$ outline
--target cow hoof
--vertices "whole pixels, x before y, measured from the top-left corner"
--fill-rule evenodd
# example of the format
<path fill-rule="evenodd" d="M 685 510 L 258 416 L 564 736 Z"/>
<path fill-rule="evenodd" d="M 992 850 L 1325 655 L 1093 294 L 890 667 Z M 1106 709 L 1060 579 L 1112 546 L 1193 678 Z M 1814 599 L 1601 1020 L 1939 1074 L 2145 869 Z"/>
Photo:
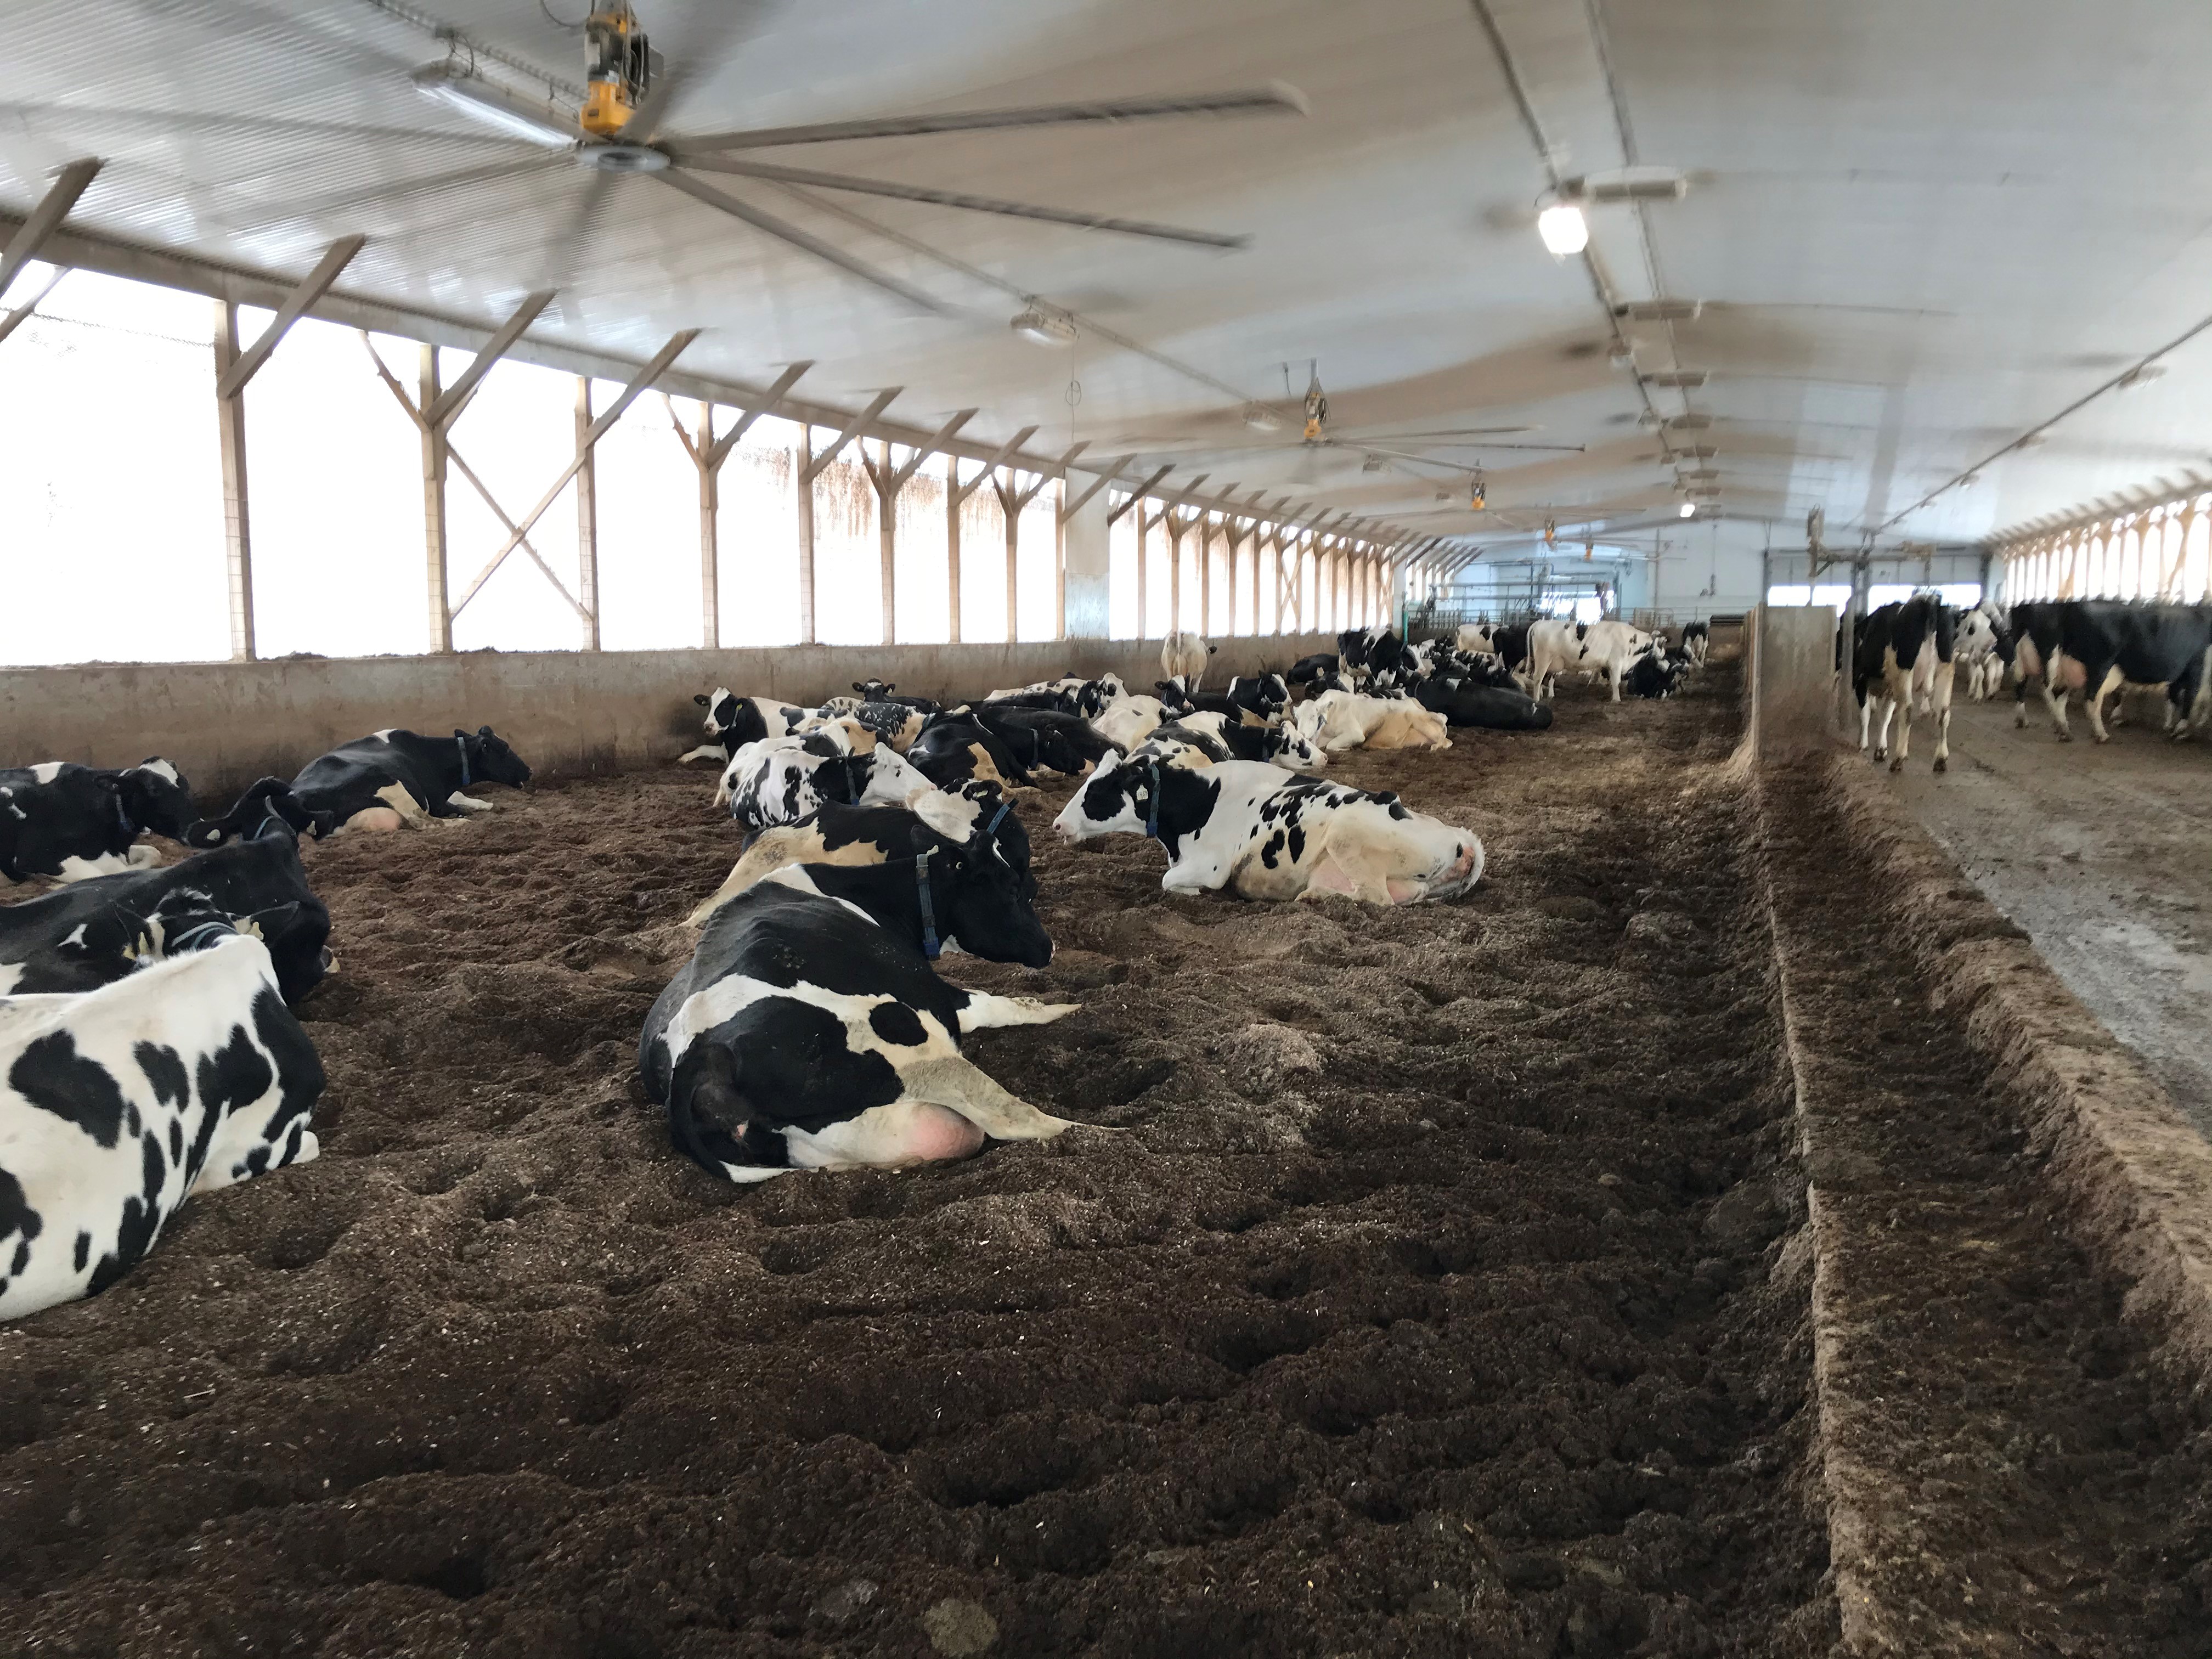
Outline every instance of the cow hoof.
<path fill-rule="evenodd" d="M 1900 773 L 1904 766 L 1904 757 L 1900 756 L 1890 761 L 1888 769 L 1893 774 Z"/>
<path fill-rule="evenodd" d="M 1941 775 L 1945 773 L 1948 769 L 1948 763 L 1946 758 L 1938 757 L 1934 762 L 1933 769 L 1936 774 Z"/>
<path fill-rule="evenodd" d="M 2056 733 L 2057 740 L 2063 742 L 2069 742 L 2072 741 L 2070 732 L 2060 731 Z"/>

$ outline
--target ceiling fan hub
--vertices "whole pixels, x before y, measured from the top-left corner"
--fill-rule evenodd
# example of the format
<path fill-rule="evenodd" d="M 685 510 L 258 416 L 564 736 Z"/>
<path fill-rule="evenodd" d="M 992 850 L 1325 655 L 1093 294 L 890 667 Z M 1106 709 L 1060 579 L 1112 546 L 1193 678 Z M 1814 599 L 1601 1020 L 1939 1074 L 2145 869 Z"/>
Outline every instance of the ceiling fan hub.
<path fill-rule="evenodd" d="M 647 145 L 617 143 L 588 146 L 579 154 L 583 165 L 605 173 L 655 173 L 668 168 L 672 159 L 664 152 Z"/>

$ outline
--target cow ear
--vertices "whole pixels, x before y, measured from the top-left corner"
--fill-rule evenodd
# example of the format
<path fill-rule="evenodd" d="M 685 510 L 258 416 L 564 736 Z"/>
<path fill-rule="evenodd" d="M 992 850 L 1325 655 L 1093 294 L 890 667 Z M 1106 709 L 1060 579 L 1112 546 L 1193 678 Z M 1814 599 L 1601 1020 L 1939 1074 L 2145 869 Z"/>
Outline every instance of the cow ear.
<path fill-rule="evenodd" d="M 480 726 L 477 735 L 482 738 L 489 738 L 494 736 L 493 727 L 487 724 Z"/>
<path fill-rule="evenodd" d="M 695 696 L 693 700 L 696 705 L 704 708 L 708 706 L 711 699 L 705 694 L 699 694 Z"/>
<path fill-rule="evenodd" d="M 458 739 L 465 740 L 471 734 L 460 728 L 454 728 L 453 736 Z"/>

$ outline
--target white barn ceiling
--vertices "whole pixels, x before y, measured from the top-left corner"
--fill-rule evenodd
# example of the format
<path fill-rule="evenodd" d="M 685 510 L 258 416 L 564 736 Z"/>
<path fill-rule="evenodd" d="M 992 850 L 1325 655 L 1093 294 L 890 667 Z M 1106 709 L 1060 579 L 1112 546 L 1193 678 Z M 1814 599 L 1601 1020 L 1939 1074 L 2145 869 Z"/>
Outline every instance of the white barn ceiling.
<path fill-rule="evenodd" d="M 1121 458 L 1373 515 L 1416 532 L 1493 535 L 1504 526 L 1651 523 L 1679 501 L 1635 370 L 1707 369 L 1702 388 L 1647 393 L 1658 415 L 1711 417 L 1671 442 L 1710 446 L 1727 515 L 1796 522 L 1820 506 L 1831 538 L 1971 540 L 2114 491 L 2212 471 L 2212 336 L 2179 346 L 2162 380 L 2098 398 L 1966 487 L 1922 499 L 2198 324 L 2212 308 L 2211 9 L 2172 0 L 1487 0 L 1560 173 L 1604 173 L 1632 162 L 1688 174 L 1684 200 L 1592 209 L 1595 262 L 1617 297 L 1703 300 L 1696 321 L 1626 325 L 1634 362 L 1613 362 L 1613 327 L 1582 259 L 1553 260 L 1532 228 L 1547 171 L 1472 0 L 638 0 L 654 46 L 684 76 L 667 132 L 1291 83 L 1310 113 L 871 139 L 747 153 L 760 159 L 1250 236 L 1227 252 L 859 195 L 805 200 L 754 179 L 714 181 L 936 299 L 931 315 L 646 178 L 614 179 L 586 214 L 591 175 L 569 157 L 502 137 L 417 94 L 407 74 L 445 52 L 425 29 L 376 0 L 93 0 L 7 7 L 11 99 L 0 106 L 0 210 L 21 218 L 60 164 L 89 154 L 106 161 L 69 223 L 136 246 L 297 275 L 337 235 L 368 235 L 337 291 L 492 325 L 532 288 L 561 289 L 534 336 L 641 361 L 677 328 L 705 329 L 684 366 L 757 385 L 807 357 L 806 396 L 857 407 L 883 386 L 905 387 L 892 413 L 919 427 L 975 405 L 969 435 L 994 442 L 1035 423 L 1041 453 L 1089 440 L 1088 463 Z M 1358 448 L 1314 452 L 1243 425 L 1237 400 L 1302 395 L 1310 359 L 1329 390 L 1332 433 L 1393 448 L 1392 434 L 1517 426 L 1496 442 L 1364 471 Z M 428 0 L 429 11 L 502 54 L 580 82 L 578 41 L 532 0 Z M 1008 331 L 1024 294 L 1090 320 L 1070 347 L 1039 348 Z M 1490 510 L 1471 513 L 1454 463 L 1488 471 Z M 1101 327 L 1200 373 L 1201 380 L 1113 343 Z"/>

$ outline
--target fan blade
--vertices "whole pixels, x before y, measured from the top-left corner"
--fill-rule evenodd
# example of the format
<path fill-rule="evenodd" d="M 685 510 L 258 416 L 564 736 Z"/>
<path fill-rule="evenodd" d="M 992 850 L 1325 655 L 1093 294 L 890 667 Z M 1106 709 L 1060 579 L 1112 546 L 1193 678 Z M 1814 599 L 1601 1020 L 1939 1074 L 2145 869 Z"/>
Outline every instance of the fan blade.
<path fill-rule="evenodd" d="M 899 298 L 923 311 L 940 314 L 944 308 L 930 296 L 872 267 L 793 225 L 771 216 L 673 167 L 648 175 Z"/>
<path fill-rule="evenodd" d="M 701 135 L 671 141 L 684 150 L 725 150 L 875 137 L 908 136 L 1209 114 L 1307 113 L 1307 100 L 1296 88 L 1279 82 L 1266 88 L 1224 93 L 898 116 Z"/>
<path fill-rule="evenodd" d="M 547 266 L 547 285 L 556 290 L 555 307 L 567 325 L 580 326 L 583 319 L 574 307 L 580 302 L 573 291 L 584 250 L 599 245 L 592 232 L 608 198 L 617 175 L 600 171 L 592 171 L 562 232 L 552 239 Z"/>
<path fill-rule="evenodd" d="M 1213 247 L 1238 248 L 1249 245 L 1249 237 L 1200 232 L 1170 226 L 1031 205 L 952 191 L 842 174 L 678 152 L 671 158 L 679 166 L 823 189 L 884 197 L 1072 226 Z"/>
<path fill-rule="evenodd" d="M 1460 441 L 1430 442 L 1423 447 L 1558 453 L 1585 453 L 1586 446 L 1578 445 Z"/>
<path fill-rule="evenodd" d="M 243 234 L 273 225 L 495 179 L 568 163 L 568 157 L 549 155 L 542 151 L 526 157 L 373 185 L 289 204 L 275 216 L 250 220 L 228 216 L 216 222 L 233 234 Z"/>
<path fill-rule="evenodd" d="M 104 132 L 150 129 L 164 133 L 202 133 L 234 137 L 250 133 L 289 139 L 335 137 L 515 150 L 522 141 L 490 132 L 427 131 L 422 128 L 273 118 L 241 112 L 137 109 L 63 104 L 12 103 L 7 106 L 10 117 L 36 116 L 41 127 L 89 126 Z"/>
<path fill-rule="evenodd" d="M 1389 441 L 1417 440 L 1516 434 L 1542 430 L 1540 426 L 1524 424 L 1477 428 L 1406 432 L 1388 432 L 1375 434 L 1376 437 Z"/>

